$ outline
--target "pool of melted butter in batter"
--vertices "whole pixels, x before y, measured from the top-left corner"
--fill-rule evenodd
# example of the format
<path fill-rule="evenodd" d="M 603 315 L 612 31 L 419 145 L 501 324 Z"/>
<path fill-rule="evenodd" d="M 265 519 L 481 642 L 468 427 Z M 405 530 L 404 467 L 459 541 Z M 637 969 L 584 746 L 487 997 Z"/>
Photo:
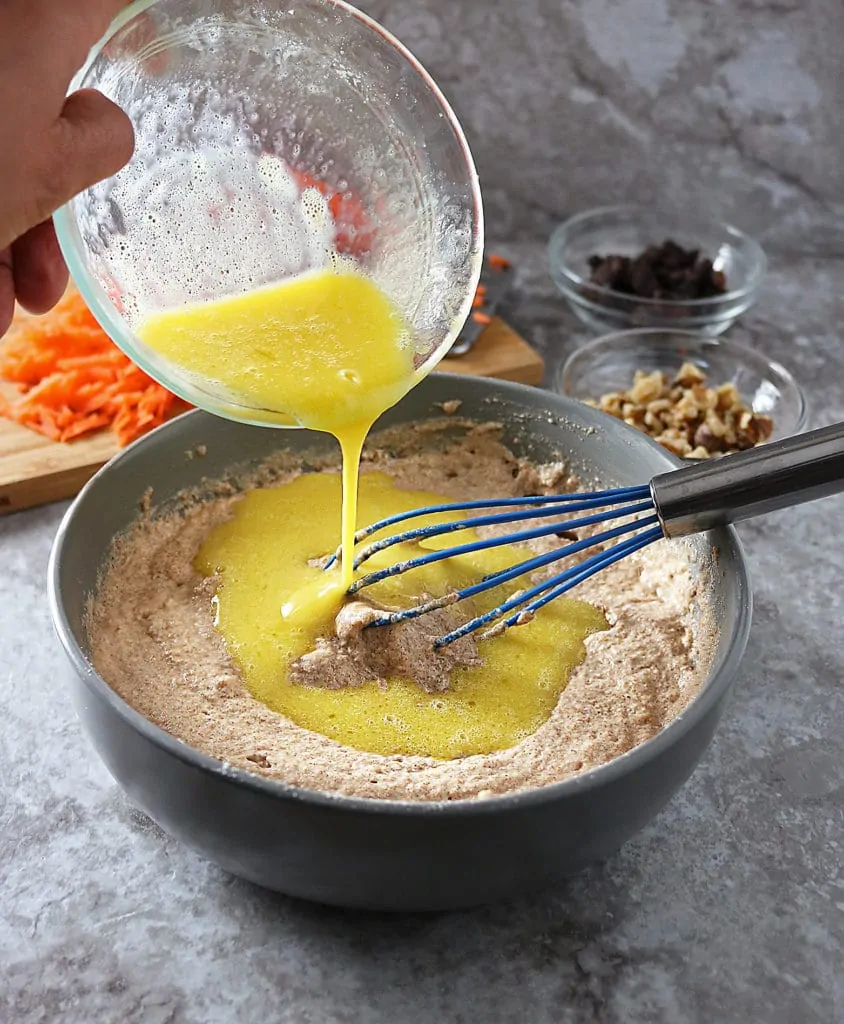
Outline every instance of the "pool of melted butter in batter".
<path fill-rule="evenodd" d="M 318 589 L 323 570 L 309 563 L 335 549 L 340 525 L 341 478 L 331 473 L 304 474 L 281 486 L 248 492 L 236 505 L 233 518 L 212 531 L 198 553 L 194 567 L 204 575 L 218 575 L 216 624 L 252 695 L 301 726 L 356 749 L 381 754 L 424 755 L 444 760 L 509 748 L 536 730 L 550 716 L 573 668 L 585 659 L 584 639 L 590 634 L 608 627 L 602 613 L 590 604 L 563 598 L 547 604 L 529 625 L 478 643 L 482 665 L 454 668 L 447 692 L 427 694 L 412 680 L 392 678 L 383 687 L 375 680 L 358 687 L 327 689 L 293 683 L 288 677 L 289 664 L 313 648 L 317 637 L 332 634 L 336 602 L 308 601 L 307 613 L 283 618 L 278 609 L 295 594 Z M 372 598 L 389 607 L 407 607 L 424 593 L 438 596 L 527 558 L 526 550 L 504 547 L 449 559 L 368 588 Z M 448 500 L 433 493 L 399 490 L 384 473 L 369 473 L 361 477 L 357 521 L 365 524 L 402 511 Z M 464 603 L 467 616 L 493 607 L 518 588 L 512 584 Z M 421 553 L 417 545 L 403 545 L 377 556 L 386 562 Z M 453 538 L 435 538 L 421 543 L 431 547 L 453 542 Z"/>

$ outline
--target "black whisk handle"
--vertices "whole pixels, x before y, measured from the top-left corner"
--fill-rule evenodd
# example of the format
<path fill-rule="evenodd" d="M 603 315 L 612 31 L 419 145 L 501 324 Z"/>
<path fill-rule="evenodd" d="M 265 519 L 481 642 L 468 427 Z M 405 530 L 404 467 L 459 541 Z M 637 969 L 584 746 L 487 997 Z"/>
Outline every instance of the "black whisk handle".
<path fill-rule="evenodd" d="M 769 443 L 747 451 L 700 463 L 654 477 L 651 483 L 651 493 L 665 536 L 679 537 L 802 503 L 844 491 L 844 422 L 822 428 Z"/>

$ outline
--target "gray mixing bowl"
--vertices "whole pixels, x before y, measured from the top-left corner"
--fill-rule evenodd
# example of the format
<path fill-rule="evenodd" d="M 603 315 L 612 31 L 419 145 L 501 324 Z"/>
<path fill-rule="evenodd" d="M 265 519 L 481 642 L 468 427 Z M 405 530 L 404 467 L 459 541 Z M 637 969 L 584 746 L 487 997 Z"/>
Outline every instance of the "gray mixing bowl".
<path fill-rule="evenodd" d="M 711 674 L 699 697 L 655 738 L 597 770 L 538 790 L 479 801 L 424 803 L 358 799 L 299 789 L 239 770 L 191 749 L 131 709 L 96 673 L 89 658 L 83 611 L 114 536 L 133 523 L 143 494 L 151 486 L 157 503 L 243 463 L 260 461 L 281 448 L 331 450 L 332 440 L 320 434 L 242 426 L 195 411 L 162 427 L 120 454 L 87 485 L 66 515 L 55 542 L 49 570 L 49 596 L 54 624 L 71 666 L 70 679 L 77 712 L 99 755 L 131 799 L 170 832 L 235 874 L 272 889 L 323 903 L 379 910 L 430 910 L 472 905 L 537 889 L 607 856 L 651 820 L 689 775 L 710 743 L 743 653 L 750 623 L 751 598 L 742 552 L 733 530 L 713 531 L 705 541 L 717 548 L 715 598 L 720 633 Z M 448 375 L 428 377 L 382 420 L 384 426 L 442 415 L 435 403 L 459 396 L 462 416 L 503 422 L 505 439 L 517 453 L 544 460 L 565 455 L 575 468 L 594 468 L 604 484 L 639 484 L 676 465 L 675 459 L 637 431 L 575 401 L 524 386 Z M 204 444 L 206 457 L 188 460 L 185 452 Z"/>

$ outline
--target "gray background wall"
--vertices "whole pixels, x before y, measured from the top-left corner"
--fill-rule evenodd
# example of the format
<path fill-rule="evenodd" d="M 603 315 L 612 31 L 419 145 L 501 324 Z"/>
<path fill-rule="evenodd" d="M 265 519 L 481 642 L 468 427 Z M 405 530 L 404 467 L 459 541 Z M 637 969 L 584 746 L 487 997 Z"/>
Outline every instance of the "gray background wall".
<path fill-rule="evenodd" d="M 691 207 L 730 221 L 753 234 L 771 251 L 844 256 L 844 72 L 840 69 L 844 41 L 843 0 L 407 0 L 364 0 L 361 5 L 408 45 L 439 81 L 464 123 L 482 176 L 491 240 L 546 237 L 556 221 L 577 210 L 605 202 L 640 201 L 682 209 Z"/>

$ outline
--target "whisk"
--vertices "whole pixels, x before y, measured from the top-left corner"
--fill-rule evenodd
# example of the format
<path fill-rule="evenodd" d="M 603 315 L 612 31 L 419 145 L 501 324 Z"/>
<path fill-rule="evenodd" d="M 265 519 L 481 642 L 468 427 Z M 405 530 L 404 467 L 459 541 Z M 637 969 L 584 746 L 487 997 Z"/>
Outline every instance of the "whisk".
<path fill-rule="evenodd" d="M 521 592 L 434 641 L 437 649 L 480 629 L 482 639 L 530 621 L 540 608 L 598 572 L 659 539 L 682 537 L 844 491 L 844 423 L 839 423 L 709 462 L 701 462 L 653 477 L 649 484 L 594 492 L 470 501 L 430 506 L 394 515 L 357 531 L 356 544 L 383 530 L 430 514 L 491 511 L 459 520 L 417 527 L 373 541 L 356 555 L 355 569 L 379 552 L 397 545 L 475 528 L 546 519 L 552 521 L 501 536 L 489 536 L 450 548 L 431 551 L 363 575 L 349 588 L 350 595 L 381 581 L 457 555 L 557 535 L 570 542 L 535 556 L 444 596 L 378 617 L 370 626 L 396 624 L 477 595 L 592 548 L 600 550 Z M 607 523 L 609 527 L 581 539 L 572 531 Z"/>

